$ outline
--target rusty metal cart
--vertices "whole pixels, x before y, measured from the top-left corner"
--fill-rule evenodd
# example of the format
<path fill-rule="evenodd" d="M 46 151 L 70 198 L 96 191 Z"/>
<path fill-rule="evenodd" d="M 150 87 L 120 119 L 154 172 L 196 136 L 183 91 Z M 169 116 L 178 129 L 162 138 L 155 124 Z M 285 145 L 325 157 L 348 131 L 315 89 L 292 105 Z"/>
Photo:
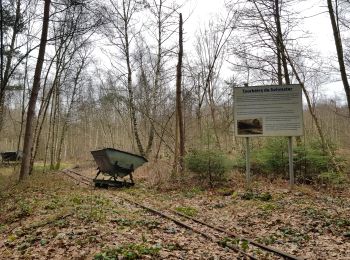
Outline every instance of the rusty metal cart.
<path fill-rule="evenodd" d="M 98 167 L 97 169 L 98 171 L 93 181 L 96 187 L 129 187 L 134 185 L 134 183 L 132 175 L 133 171 L 147 162 L 147 159 L 141 156 L 112 148 L 104 148 L 104 149 L 93 151 L 91 153 Z M 109 178 L 107 179 L 97 179 L 101 173 Z M 123 179 L 126 175 L 130 177 L 130 182 Z"/>

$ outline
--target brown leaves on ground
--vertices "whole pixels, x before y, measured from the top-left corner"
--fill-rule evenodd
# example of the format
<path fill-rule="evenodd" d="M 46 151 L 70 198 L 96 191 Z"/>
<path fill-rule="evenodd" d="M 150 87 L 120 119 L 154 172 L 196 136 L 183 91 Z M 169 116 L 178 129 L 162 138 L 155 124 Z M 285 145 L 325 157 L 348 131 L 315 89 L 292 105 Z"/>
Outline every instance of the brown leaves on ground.
<path fill-rule="evenodd" d="M 26 182 L 19 184 L 9 181 L 6 185 L 0 184 L 0 259 L 113 259 L 112 255 L 117 256 L 121 259 L 235 259 L 235 253 L 221 247 L 192 232 L 178 226 L 168 220 L 161 218 L 124 201 L 118 195 L 127 195 L 161 209 L 169 208 L 227 229 L 243 237 L 250 238 L 290 253 L 311 259 L 350 259 L 350 206 L 348 194 L 334 194 L 324 191 L 315 191 L 312 187 L 298 186 L 291 192 L 284 183 L 269 184 L 261 180 L 249 191 L 245 190 L 239 181 L 225 184 L 225 188 L 204 189 L 197 185 L 191 188 L 189 184 L 185 184 L 180 188 L 170 191 L 156 191 L 148 181 L 147 175 L 140 173 L 136 187 L 126 190 L 100 190 L 77 185 L 59 173 L 33 174 Z M 93 168 L 82 171 L 90 175 L 94 172 Z"/>

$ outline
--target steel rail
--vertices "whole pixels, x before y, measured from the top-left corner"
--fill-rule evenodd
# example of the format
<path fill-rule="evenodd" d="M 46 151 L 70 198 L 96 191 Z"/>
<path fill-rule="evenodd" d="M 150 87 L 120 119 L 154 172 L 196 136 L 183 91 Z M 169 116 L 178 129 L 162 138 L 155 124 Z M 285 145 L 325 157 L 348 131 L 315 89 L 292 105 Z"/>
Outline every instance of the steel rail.
<path fill-rule="evenodd" d="M 180 216 L 207 227 L 219 232 L 224 233 L 230 237 L 237 239 L 241 241 L 246 241 L 255 246 L 264 250 L 275 254 L 284 258 L 288 260 L 301 260 L 305 259 L 282 251 L 273 247 L 268 246 L 251 239 L 242 237 L 230 231 L 225 229 L 205 222 L 193 217 L 184 214 L 171 209 L 167 209 L 171 212 L 176 215 Z M 189 229 L 201 235 L 207 239 L 212 241 L 221 245 L 220 241 L 215 240 L 214 238 L 205 233 L 165 213 L 145 205 L 128 198 L 119 195 L 119 197 L 128 202 L 137 205 L 137 206 L 153 213 L 162 217 L 170 220 L 176 224 L 187 229 Z M 81 181 L 85 185 L 91 186 L 91 178 L 85 176 L 73 170 L 67 169 L 66 171 L 79 176 L 83 178 L 79 180 L 73 177 L 66 172 L 62 171 L 68 176 L 77 181 Z M 237 252 L 245 255 L 251 259 L 257 259 L 256 257 L 249 254 L 243 251 L 234 245 L 226 244 L 225 246 Z"/>
<path fill-rule="evenodd" d="M 239 240 L 244 240 L 250 243 L 251 244 L 256 246 L 267 251 L 274 253 L 285 258 L 285 259 L 292 260 L 302 260 L 305 258 L 301 258 L 297 256 L 284 252 L 280 250 L 260 243 L 251 239 L 247 238 L 240 237 L 240 236 L 228 230 L 222 228 L 202 221 L 198 219 L 184 214 L 171 209 L 168 209 L 173 213 L 188 219 L 190 219 L 193 221 L 211 228 L 215 230 L 220 232 L 225 233 L 230 237 L 235 238 Z"/>
<path fill-rule="evenodd" d="M 212 237 L 205 233 L 173 217 L 165 213 L 140 203 L 139 203 L 124 196 L 118 196 L 121 198 L 129 202 L 130 203 L 137 205 L 139 207 L 151 212 L 164 218 L 168 219 L 172 221 L 176 224 L 180 226 L 193 231 L 201 235 L 212 242 L 216 243 L 221 246 L 223 245 L 220 241 L 216 240 Z M 250 259 L 253 260 L 257 260 L 259 259 L 254 256 L 249 254 L 240 249 L 236 246 L 228 244 L 227 244 L 223 247 L 226 247 L 236 252 L 244 255 Z"/>
<path fill-rule="evenodd" d="M 70 169 L 65 169 L 65 171 L 67 171 L 76 175 L 77 175 L 83 179 L 87 181 L 91 184 L 92 179 L 84 175 Z"/>
<path fill-rule="evenodd" d="M 91 184 L 87 179 L 81 178 L 82 179 L 75 178 L 71 175 L 68 173 L 72 173 L 78 175 L 77 173 L 70 170 L 69 171 L 61 170 L 63 171 L 59 171 L 65 174 L 67 176 L 74 180 L 84 184 L 88 186 L 91 186 Z"/>
<path fill-rule="evenodd" d="M 133 204 L 150 212 L 156 215 L 158 215 L 169 220 L 182 227 L 190 230 L 219 245 L 223 247 L 227 247 L 228 248 L 247 257 L 252 260 L 258 260 L 258 258 L 247 253 L 240 249 L 236 246 L 235 245 L 227 244 L 223 246 L 221 242 L 215 239 L 209 235 L 173 217 L 165 213 L 144 205 L 131 199 L 119 195 L 119 199 L 120 198 L 126 201 L 131 204 Z M 61 171 L 64 173 L 68 176 L 77 181 L 82 181 L 80 182 L 90 187 L 91 183 L 86 183 L 85 180 L 90 179 L 90 178 L 83 175 L 75 171 L 69 169 Z M 76 175 L 83 178 L 77 179 L 70 175 L 68 172 Z"/>

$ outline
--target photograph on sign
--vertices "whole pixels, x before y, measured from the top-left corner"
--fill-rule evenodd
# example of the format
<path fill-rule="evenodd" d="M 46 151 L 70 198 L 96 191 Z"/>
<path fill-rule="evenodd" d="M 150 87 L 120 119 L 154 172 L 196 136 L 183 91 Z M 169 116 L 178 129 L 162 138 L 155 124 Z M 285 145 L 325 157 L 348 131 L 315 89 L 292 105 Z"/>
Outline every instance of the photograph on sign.
<path fill-rule="evenodd" d="M 252 119 L 247 119 L 237 120 L 237 124 L 238 134 L 243 135 L 259 134 L 263 134 L 262 119 L 263 118 L 256 118 Z"/>
<path fill-rule="evenodd" d="M 283 86 L 260 86 L 237 88 L 234 89 L 234 103 L 235 125 L 235 135 L 243 137 L 256 136 L 299 136 L 303 135 L 303 120 L 302 97 L 301 85 L 285 85 Z"/>

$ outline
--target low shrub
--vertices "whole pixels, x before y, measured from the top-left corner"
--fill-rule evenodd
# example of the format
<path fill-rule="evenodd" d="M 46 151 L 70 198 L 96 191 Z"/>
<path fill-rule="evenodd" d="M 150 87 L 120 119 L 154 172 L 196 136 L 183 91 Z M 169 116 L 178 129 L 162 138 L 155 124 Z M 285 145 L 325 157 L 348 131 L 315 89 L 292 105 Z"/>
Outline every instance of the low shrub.
<path fill-rule="evenodd" d="M 188 153 L 185 159 L 186 168 L 192 172 L 196 174 L 201 178 L 207 180 L 212 184 L 216 181 L 221 181 L 225 180 L 225 176 L 228 171 L 232 168 L 232 161 L 229 160 L 225 154 L 219 151 L 213 150 L 193 150 Z"/>
<path fill-rule="evenodd" d="M 255 168 L 259 168 L 262 172 L 267 173 L 286 173 L 288 169 L 288 140 L 285 138 L 269 138 L 265 144 L 262 148 L 254 151 L 253 152 L 252 164 L 255 164 Z"/>
<path fill-rule="evenodd" d="M 319 173 L 318 177 L 321 183 L 328 185 L 337 186 L 341 186 L 347 183 L 348 181 L 348 180 L 345 174 L 341 173 L 333 172 L 324 172 L 320 174 Z"/>
<path fill-rule="evenodd" d="M 193 217 L 197 215 L 198 211 L 196 208 L 190 207 L 178 207 L 174 209 L 176 210 L 176 211 L 188 216 Z"/>
<path fill-rule="evenodd" d="M 158 258 L 159 254 L 159 252 L 161 248 L 156 246 L 148 246 L 144 244 L 128 244 L 126 245 L 120 246 L 116 248 L 108 248 L 105 250 L 99 253 L 94 256 L 94 260 L 109 260 L 126 259 L 130 260 L 137 259 L 142 259 L 144 256 L 148 256 L 152 258 Z"/>
<path fill-rule="evenodd" d="M 294 168 L 296 177 L 299 182 L 318 182 L 320 173 L 329 172 L 336 172 L 335 166 L 332 164 L 331 155 L 326 154 L 322 151 L 320 143 L 316 140 L 305 145 L 294 147 L 293 151 L 294 155 Z M 284 177 L 288 177 L 288 142 L 287 138 L 268 138 L 266 144 L 260 149 L 253 151 L 252 161 L 253 169 L 258 169 L 261 173 L 279 175 Z M 338 162 L 337 163 L 341 164 L 342 159 L 338 157 L 334 159 Z M 331 145 L 332 150 L 336 148 Z"/>

